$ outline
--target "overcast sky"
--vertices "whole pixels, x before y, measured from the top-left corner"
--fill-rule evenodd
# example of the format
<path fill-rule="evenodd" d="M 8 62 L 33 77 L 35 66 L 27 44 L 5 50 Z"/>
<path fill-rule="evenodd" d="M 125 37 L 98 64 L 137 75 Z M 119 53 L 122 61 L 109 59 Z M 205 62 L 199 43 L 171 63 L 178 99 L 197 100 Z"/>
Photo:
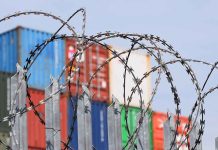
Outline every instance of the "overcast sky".
<path fill-rule="evenodd" d="M 145 33 L 158 35 L 168 41 L 178 51 L 185 57 L 203 60 L 213 63 L 217 60 L 218 52 L 218 37 L 218 1 L 214 0 L 187 0 L 177 1 L 173 0 L 163 1 L 151 0 L 153 1 L 143 0 L 112 0 L 108 1 L 104 0 L 94 0 L 90 1 L 86 0 L 60 0 L 39 0 L 35 1 L 31 0 L 25 0 L 21 1 L 9 1 L 1 2 L 0 9 L 0 18 L 17 11 L 32 10 L 42 10 L 57 15 L 66 20 L 73 12 L 82 7 L 86 8 L 87 14 L 87 24 L 86 33 L 89 35 L 110 30 L 111 31 L 130 32 L 145 34 Z M 218 94 L 214 94 L 205 100 L 206 114 L 206 129 L 203 140 L 203 148 L 206 150 L 210 150 L 214 149 L 214 140 L 217 135 L 218 137 L 218 110 L 217 108 L 218 104 L 217 100 Z M 61 25 L 46 18 L 30 16 L 32 17 L 23 17 L 22 20 L 14 19 L 0 24 L 0 32 L 10 29 L 18 25 L 23 25 L 23 26 L 50 32 L 53 32 Z M 184 114 L 188 114 L 194 102 L 193 86 L 191 87 L 189 82 L 190 80 L 188 76 L 184 77 L 185 74 L 178 74 L 177 68 L 172 68 L 179 88 L 182 94 L 182 109 Z M 155 110 L 160 111 L 174 110 L 173 100 L 171 96 L 169 96 L 169 86 L 163 78 L 163 82 L 160 86 L 159 93 L 155 99 L 153 107 Z M 199 80 L 205 79 L 209 69 L 202 65 L 197 65 L 193 64 L 194 69 L 196 69 Z M 79 16 L 71 23 L 80 33 L 81 20 L 81 16 Z M 209 87 L 218 84 L 217 73 L 214 73 L 213 78 L 210 82 Z M 188 78 L 187 82 L 183 81 L 184 78 Z"/>

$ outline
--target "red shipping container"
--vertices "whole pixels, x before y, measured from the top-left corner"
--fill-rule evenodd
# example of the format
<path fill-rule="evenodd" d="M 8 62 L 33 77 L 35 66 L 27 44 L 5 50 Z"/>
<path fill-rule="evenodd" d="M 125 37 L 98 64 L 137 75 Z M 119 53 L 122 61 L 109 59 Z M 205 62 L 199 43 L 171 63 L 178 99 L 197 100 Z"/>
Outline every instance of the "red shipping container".
<path fill-rule="evenodd" d="M 84 54 L 82 57 L 82 62 L 80 65 L 80 83 L 87 83 L 89 80 L 92 74 L 97 70 L 98 66 L 99 66 L 104 63 L 109 56 L 109 54 L 107 50 L 102 46 L 95 44 L 93 44 L 93 45 L 86 49 Z M 97 101 L 105 102 L 109 102 L 109 67 L 110 66 L 106 65 L 95 75 L 97 76 L 93 79 L 89 88 L 93 95 L 93 99 Z M 66 39 L 66 44 L 65 42 L 66 50 L 66 59 L 67 57 L 66 63 L 68 64 L 70 59 L 77 50 L 77 45 L 75 40 L 73 39 Z M 77 74 L 72 83 L 72 87 L 71 88 L 74 96 L 75 96 L 76 84 L 76 82 L 78 78 L 78 74 Z M 74 67 L 76 67 L 75 64 L 76 64 L 75 62 Z M 69 67 L 68 70 L 69 72 Z M 68 76 L 68 71 L 67 74 Z"/>
<path fill-rule="evenodd" d="M 166 113 L 158 112 L 153 112 L 152 115 L 152 120 L 153 128 L 152 126 L 153 134 L 153 144 L 154 150 L 164 150 L 164 134 L 163 127 L 164 123 L 167 119 L 167 115 Z M 185 125 L 188 123 L 188 117 L 186 117 L 180 116 L 180 122 L 181 122 L 178 128 L 178 130 L 179 136 L 178 134 L 177 139 L 178 145 L 181 137 L 181 136 L 184 137 L 184 135 L 182 135 Z M 185 145 L 180 147 L 180 150 L 184 150 L 188 149 Z M 174 116 L 175 121 L 176 120 L 176 116 Z"/>
<path fill-rule="evenodd" d="M 28 145 L 29 149 L 45 149 L 46 145 L 45 132 L 45 127 L 40 121 L 33 111 L 29 111 L 27 114 L 27 119 L 28 137 Z M 65 95 L 63 94 L 61 94 L 60 99 L 60 111 L 61 135 L 61 139 L 62 141 L 66 141 L 67 139 L 67 100 Z M 31 99 L 35 105 L 39 103 L 39 101 L 45 98 L 44 95 L 45 95 L 44 91 L 30 88 L 29 90 L 28 90 L 31 96 Z M 45 120 L 45 106 L 44 104 L 40 106 L 36 108 L 36 109 Z M 29 107 L 29 100 L 27 100 L 27 103 Z"/>
<path fill-rule="evenodd" d="M 46 150 L 46 148 L 33 147 L 28 147 L 28 150 Z"/>

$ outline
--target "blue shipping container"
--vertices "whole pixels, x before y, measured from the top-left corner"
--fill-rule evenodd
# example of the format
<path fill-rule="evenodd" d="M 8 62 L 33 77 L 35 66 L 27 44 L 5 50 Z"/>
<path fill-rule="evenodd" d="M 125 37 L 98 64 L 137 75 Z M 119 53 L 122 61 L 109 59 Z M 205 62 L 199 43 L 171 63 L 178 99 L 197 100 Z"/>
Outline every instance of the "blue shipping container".
<path fill-rule="evenodd" d="M 92 118 L 92 139 L 93 149 L 98 150 L 108 150 L 108 137 L 107 118 L 107 103 L 92 101 L 92 109 L 91 107 L 92 113 L 91 112 Z M 76 98 L 73 98 L 74 103 L 72 105 L 72 101 L 69 101 L 68 108 L 68 134 L 69 134 L 71 130 L 70 129 L 72 126 L 73 114 L 73 108 L 75 105 Z M 74 150 L 78 150 L 78 138 L 77 125 L 77 121 L 75 125 L 74 123 L 74 130 L 73 134 L 72 139 L 70 142 L 70 148 L 71 146 Z"/>
<path fill-rule="evenodd" d="M 0 35 L 0 72 L 15 73 L 16 71 L 16 63 L 19 63 L 23 68 L 26 63 L 26 58 L 30 56 L 29 52 L 35 49 L 37 44 L 41 44 L 44 41 L 50 38 L 52 34 L 31 29 L 22 27 L 18 27 L 14 29 L 1 34 Z M 39 56 L 31 67 L 28 73 L 32 74 L 31 75 L 28 81 L 29 86 L 35 88 L 39 89 L 43 89 L 49 85 L 50 81 L 50 75 L 57 78 L 61 72 L 63 67 L 65 64 L 65 46 L 63 40 L 56 40 L 53 42 L 49 43 Z M 61 80 L 61 83 L 64 83 L 64 75 Z"/>

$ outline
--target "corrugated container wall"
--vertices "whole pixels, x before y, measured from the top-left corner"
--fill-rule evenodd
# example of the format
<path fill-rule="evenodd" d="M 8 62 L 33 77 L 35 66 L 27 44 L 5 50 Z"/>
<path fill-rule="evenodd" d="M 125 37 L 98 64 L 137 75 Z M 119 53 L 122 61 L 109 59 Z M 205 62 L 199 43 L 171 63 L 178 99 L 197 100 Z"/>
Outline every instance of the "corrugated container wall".
<path fill-rule="evenodd" d="M 9 112 L 8 114 L 7 107 L 7 78 L 11 78 L 9 77 L 13 76 L 13 74 L 7 73 L 1 73 L 0 71 L 0 119 L 2 119 L 4 117 L 8 116 Z M 5 123 L 0 123 L 0 132 L 9 133 L 9 129 L 10 130 L 8 122 L 3 122 Z"/>
<path fill-rule="evenodd" d="M 28 146 L 31 147 L 40 148 L 44 148 L 45 146 L 45 127 L 44 125 L 40 123 L 40 121 L 36 115 L 35 115 L 33 111 L 31 111 L 27 113 L 27 119 L 28 139 Z M 29 92 L 31 96 L 31 100 L 32 100 L 34 104 L 38 104 L 39 101 L 43 99 L 44 99 L 44 92 L 40 90 L 29 89 Z M 42 105 L 38 107 L 35 109 L 39 112 L 43 119 L 45 119 L 45 105 Z M 27 99 L 27 105 L 29 108 L 29 102 Z"/>
<path fill-rule="evenodd" d="M 93 123 L 92 130 L 93 134 L 92 135 L 93 141 L 93 145 L 95 148 L 97 150 L 103 149 L 106 150 L 108 149 L 108 135 L 107 130 L 108 132 L 107 123 L 107 104 L 105 103 L 97 102 L 93 102 L 92 107 L 92 125 Z"/>
<path fill-rule="evenodd" d="M 152 114 L 153 134 L 153 142 L 154 150 L 164 150 L 164 136 L 163 125 L 164 123 L 167 119 L 167 115 L 166 113 L 158 112 L 153 112 Z M 184 135 L 182 135 L 183 131 L 185 126 L 188 121 L 188 118 L 186 117 L 180 117 L 180 122 L 181 122 L 179 126 L 178 133 L 179 133 L 177 137 L 177 141 L 178 143 L 178 139 L 179 141 L 182 136 L 184 139 Z M 184 144 L 180 149 L 181 150 L 187 150 L 187 148 Z"/>
<path fill-rule="evenodd" d="M 16 29 L 13 29 L 13 30 L 0 34 L 0 67 L 0 71 L 3 72 L 13 73 L 16 72 L 16 64 L 18 61 L 18 42 L 17 44 L 18 38 L 18 34 Z"/>
<path fill-rule="evenodd" d="M 46 141 L 45 136 L 45 127 L 36 116 L 33 111 L 31 111 L 27 113 L 27 118 L 28 136 L 28 146 L 34 148 L 38 148 L 42 149 L 45 148 Z M 66 96 L 61 94 L 60 99 L 60 105 L 61 121 L 60 119 L 61 127 L 61 139 L 62 141 L 66 141 L 67 137 L 67 103 Z M 34 104 L 38 104 L 40 100 L 44 99 L 45 97 L 44 91 L 40 90 L 33 89 L 29 89 L 29 92 L 31 96 L 31 100 L 33 100 Z M 36 108 L 36 109 L 45 120 L 45 105 L 42 105 Z"/>
<path fill-rule="evenodd" d="M 106 150 L 108 149 L 108 145 L 107 120 L 107 104 L 105 103 L 94 101 L 92 101 L 92 109 L 91 107 L 92 113 L 91 112 L 92 118 L 92 139 L 93 145 L 96 150 L 102 150 L 102 149 Z M 74 106 L 75 108 L 75 103 L 76 99 L 74 96 L 73 101 L 73 102 L 69 100 L 68 105 L 68 135 L 70 135 L 70 132 L 72 127 L 73 113 L 74 115 L 73 108 Z M 75 125 L 74 123 L 74 130 L 73 134 L 72 139 L 70 142 L 70 146 L 75 150 L 78 150 L 78 135 L 77 120 Z"/>
<path fill-rule="evenodd" d="M 137 117 L 140 113 L 140 108 L 133 107 L 129 107 L 128 110 L 128 116 L 127 121 L 130 132 L 130 135 L 132 135 L 136 128 L 136 126 L 138 122 L 137 121 Z M 129 136 L 126 128 L 125 111 L 124 107 L 121 106 L 122 110 L 121 111 L 121 120 L 122 136 L 122 146 L 125 146 L 127 144 Z M 152 121 L 150 117 L 149 118 L 149 121 L 148 119 L 149 125 L 149 131 L 148 135 L 149 133 L 150 143 L 150 149 L 152 150 L 153 143 L 152 142 L 152 124 L 151 120 Z M 148 112 L 148 116 L 151 116 L 150 115 L 150 110 Z"/>
<path fill-rule="evenodd" d="M 98 66 L 104 63 L 109 56 L 109 54 L 107 50 L 101 46 L 96 44 L 94 44 L 85 50 L 85 52 L 82 57 L 82 62 L 80 65 L 80 83 L 87 83 L 89 80 L 92 74 L 96 71 Z M 96 74 L 96 76 L 92 81 L 90 87 L 90 91 L 94 94 L 92 98 L 96 101 L 107 102 L 109 101 L 109 67 L 110 66 L 106 65 Z M 77 45 L 75 40 L 73 39 L 66 39 L 65 43 L 66 47 L 66 63 L 68 63 L 70 59 L 77 50 Z M 78 78 L 78 72 L 72 83 L 72 87 L 73 95 L 75 95 L 76 83 L 76 82 Z M 74 63 L 74 67 L 76 67 L 75 65 Z"/>
<path fill-rule="evenodd" d="M 124 88 L 123 90 L 124 78 L 125 66 L 121 63 L 119 58 L 114 58 L 109 64 L 110 72 L 109 77 L 110 75 L 110 96 L 112 96 L 112 94 L 119 100 L 121 104 L 124 104 L 123 94 Z M 142 54 L 138 52 L 132 52 L 128 60 L 128 64 L 127 65 L 133 69 L 134 74 L 137 79 L 141 79 L 142 78 L 144 73 L 146 73 L 146 54 Z M 126 73 L 126 82 L 125 86 L 126 94 L 126 99 L 131 93 L 131 89 L 136 85 L 134 81 L 132 80 L 134 79 L 132 75 L 127 70 Z M 140 105 L 140 97 L 136 88 L 136 91 L 132 98 L 130 105 L 131 106 L 135 107 L 139 107 Z M 149 94 L 145 93 L 149 91 L 146 90 L 146 82 L 144 79 L 140 86 L 141 89 L 143 90 L 142 95 L 142 100 L 144 100 L 144 104 L 146 104 L 147 96 Z M 123 51 L 125 51 L 124 50 L 114 47 L 111 48 L 119 53 Z M 124 54 L 120 55 L 120 57 L 125 59 L 128 55 L 128 52 Z M 114 55 L 110 53 L 110 58 Z M 112 99 L 112 97 L 110 97 L 110 102 Z"/>
<path fill-rule="evenodd" d="M 51 37 L 51 34 L 31 29 L 21 27 L 17 27 L 17 28 L 7 32 L 0 34 L 0 54 L 1 52 L 0 60 L 0 71 L 3 72 L 16 73 L 16 64 L 17 62 L 23 66 L 26 64 L 26 60 L 29 55 L 30 51 L 35 49 L 37 44 L 40 44 Z M 56 40 L 55 42 L 49 43 L 43 51 L 36 60 L 29 71 L 31 75 L 28 81 L 30 87 L 39 89 L 43 89 L 49 85 L 50 81 L 50 75 L 57 78 L 61 72 L 65 62 L 64 41 L 60 40 Z M 61 80 L 63 83 L 64 79 L 64 75 Z"/>

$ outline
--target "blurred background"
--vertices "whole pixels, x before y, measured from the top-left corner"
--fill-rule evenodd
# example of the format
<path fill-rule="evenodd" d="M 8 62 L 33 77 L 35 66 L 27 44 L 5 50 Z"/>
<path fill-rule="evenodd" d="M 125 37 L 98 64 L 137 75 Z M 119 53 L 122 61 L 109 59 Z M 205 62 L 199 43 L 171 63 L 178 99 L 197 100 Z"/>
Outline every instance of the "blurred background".
<path fill-rule="evenodd" d="M 127 33 L 152 34 L 157 35 L 164 39 L 169 43 L 185 58 L 189 58 L 206 61 L 212 63 L 217 62 L 218 50 L 217 40 L 218 30 L 218 19 L 217 15 L 218 11 L 218 1 L 214 0 L 202 1 L 204 0 L 194 1 L 187 0 L 179 1 L 168 0 L 170 1 L 152 1 L 136 0 L 138 1 L 122 0 L 118 1 L 114 0 L 107 1 L 99 0 L 87 1 L 83 0 L 77 1 L 65 0 L 61 1 L 55 0 L 50 1 L 40 0 L 36 1 L 30 0 L 25 0 L 21 2 L 1 2 L 0 9 L 0 18 L 18 11 L 30 11 L 28 10 L 50 12 L 55 15 L 60 16 L 63 20 L 67 20 L 70 15 L 78 9 L 82 7 L 86 9 L 87 14 L 86 31 L 86 35 L 93 35 L 99 32 L 112 31 Z M 59 28 L 61 24 L 45 17 L 39 16 L 25 16 L 5 21 L 0 24 L 0 33 L 16 28 L 18 25 L 23 27 L 15 30 L 8 36 L 16 38 L 16 32 L 20 32 L 23 36 L 22 42 L 25 50 L 35 45 L 34 41 L 37 43 L 43 40 L 43 38 L 35 38 L 31 35 L 43 37 L 49 37 L 49 33 L 53 33 Z M 180 65 L 173 65 L 169 67 L 172 74 L 181 98 L 182 116 L 188 116 L 196 99 L 196 94 L 194 94 L 194 87 L 191 83 L 190 77 L 185 72 Z M 214 149 L 214 140 L 218 133 L 218 118 L 217 99 L 218 95 L 216 92 L 205 98 L 206 120 L 206 125 L 203 137 L 203 149 Z M 152 105 L 152 110 L 156 112 L 175 112 L 175 106 L 173 102 L 173 98 L 170 92 L 170 87 L 163 75 L 156 97 Z M 65 64 L 68 55 L 68 51 L 73 50 L 69 47 L 74 45 L 74 41 L 57 41 L 56 44 L 50 45 L 50 49 L 58 49 L 57 53 L 51 50 L 44 54 L 41 59 L 45 59 L 49 54 L 61 56 L 65 55 L 66 58 L 58 60 L 61 65 L 53 73 L 54 76 L 59 73 L 62 64 Z M 43 68 L 36 68 L 40 71 L 46 70 L 47 73 L 34 77 L 34 69 L 32 69 L 32 79 L 37 81 L 30 81 L 33 86 L 33 93 L 39 91 L 46 86 L 42 84 L 50 81 L 43 81 L 39 84 L 37 78 L 49 77 L 49 72 L 52 72 L 52 68 L 41 65 Z M 210 68 L 202 64 L 198 64 L 190 63 L 196 73 L 197 78 L 202 86 L 210 69 Z M 76 32 L 81 34 L 82 19 L 82 15 L 77 15 L 69 24 L 75 27 Z M 206 88 L 208 89 L 217 85 L 217 72 L 214 72 Z M 105 98 L 96 98 L 97 101 L 108 102 L 110 94 L 106 92 Z M 125 47 L 126 43 L 122 41 L 113 41 L 114 45 L 120 47 Z M 65 27 L 59 34 L 70 34 Z M 52 59 L 46 59 L 51 65 L 58 61 Z M 10 73 L 14 73 L 15 65 L 14 67 L 4 71 Z M 11 59 L 7 60 L 2 58 L 2 63 L 7 62 L 12 64 Z M 102 86 L 110 84 L 109 80 L 105 79 L 105 83 L 101 83 Z M 20 58 L 16 58 L 23 60 L 28 56 L 25 54 Z M 156 78 L 151 76 L 152 84 Z M 107 54 L 102 54 L 102 57 L 107 57 Z M 151 58 L 151 65 L 155 63 Z M 68 104 L 63 104 L 66 108 Z M 66 139 L 66 133 L 63 135 Z M 92 49 L 97 52 L 96 48 Z M 15 53 L 13 57 L 17 57 Z M 133 66 L 137 70 L 137 66 Z"/>

